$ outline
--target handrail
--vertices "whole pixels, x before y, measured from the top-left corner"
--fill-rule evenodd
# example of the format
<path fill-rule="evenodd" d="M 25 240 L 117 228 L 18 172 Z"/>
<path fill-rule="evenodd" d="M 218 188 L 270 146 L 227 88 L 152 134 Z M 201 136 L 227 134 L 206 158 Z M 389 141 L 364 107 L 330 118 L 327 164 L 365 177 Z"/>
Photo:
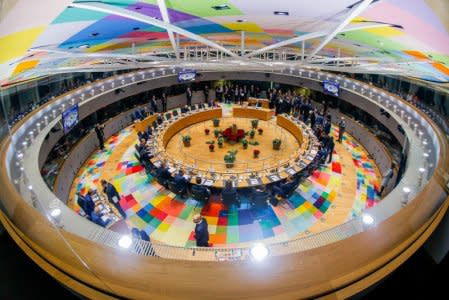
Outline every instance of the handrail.
<path fill-rule="evenodd" d="M 272 255 L 264 262 L 258 265 L 245 262 L 236 263 L 190 262 L 203 252 L 207 254 L 214 253 L 215 249 L 206 252 L 197 249 L 181 250 L 183 254 L 188 254 L 190 258 L 175 261 L 139 256 L 108 247 L 70 233 L 65 230 L 60 230 L 61 234 L 79 256 L 88 261 L 89 268 L 101 276 L 101 281 L 83 268 L 78 261 L 64 253 L 65 248 L 50 229 L 52 225 L 49 220 L 24 202 L 5 171 L 7 154 L 5 150 L 11 141 L 10 137 L 5 138 L 1 145 L 1 159 L 0 180 L 4 185 L 3 192 L 0 196 L 8 214 L 30 239 L 38 241 L 41 253 L 46 256 L 51 263 L 59 266 L 75 277 L 100 287 L 106 284 L 113 293 L 124 297 L 143 298 L 162 296 L 175 298 L 180 296 L 192 298 L 200 294 L 208 298 L 215 298 L 219 295 L 245 296 L 249 298 L 263 297 L 268 298 L 275 297 L 298 298 L 322 295 L 326 291 L 334 291 L 361 280 L 380 267 L 389 265 L 393 258 L 402 256 L 405 250 L 411 248 L 418 240 L 409 238 L 421 230 L 438 210 L 443 202 L 437 195 L 446 195 L 443 184 L 437 178 L 437 173 L 447 168 L 447 140 L 436 127 L 432 127 L 440 147 L 438 164 L 434 167 L 437 172 L 430 177 L 424 189 L 417 194 L 416 198 L 394 215 L 373 227 L 364 228 L 363 233 L 352 235 L 351 237 L 305 251 L 277 253 L 283 257 Z M 161 249 L 170 249 L 169 256 L 176 256 L 176 249 L 163 245 Z M 209 286 L 205 287 L 204 282 L 214 284 L 213 295 Z M 285 245 L 279 244 L 276 249 L 285 249 Z M 376 237 L 376 245 L 369 244 Z M 257 277 L 256 274 L 264 274 L 263 278 Z M 184 276 L 193 272 L 196 276 Z M 321 264 L 315 264 L 318 258 Z M 322 268 L 326 268 L 326 272 L 321 272 Z M 114 272 L 118 267 L 121 272 Z M 194 257 L 192 251 L 197 250 Z M 302 247 L 300 242 L 297 249 Z M 17 139 L 11 142 L 21 141 Z"/>

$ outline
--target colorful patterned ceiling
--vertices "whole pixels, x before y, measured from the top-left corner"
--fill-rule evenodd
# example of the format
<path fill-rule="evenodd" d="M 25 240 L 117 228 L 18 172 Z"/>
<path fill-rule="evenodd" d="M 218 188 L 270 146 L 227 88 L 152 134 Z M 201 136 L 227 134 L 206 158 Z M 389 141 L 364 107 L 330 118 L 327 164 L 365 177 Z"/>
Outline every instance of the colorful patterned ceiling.
<path fill-rule="evenodd" d="M 312 54 L 327 36 L 331 39 L 313 57 L 320 59 L 340 57 L 361 62 L 352 66 L 355 72 L 389 73 L 400 74 L 438 82 L 449 82 L 449 1 L 437 0 L 382 0 L 378 1 L 336 0 L 148 0 L 141 1 L 123 0 L 95 1 L 43 0 L 36 1 L 21 0 L 7 0 L 2 2 L 0 24 L 0 79 L 2 83 L 12 82 L 62 71 L 92 70 L 112 60 L 116 63 L 122 58 L 150 58 L 163 53 L 174 53 L 168 30 L 150 23 L 169 24 L 173 32 L 185 31 L 177 36 L 175 42 L 181 50 L 187 47 L 201 47 L 206 44 L 198 38 L 203 38 L 227 49 L 240 49 L 241 31 L 245 31 L 245 49 L 251 52 L 293 38 L 313 33 L 322 32 L 318 37 L 305 40 L 305 56 Z M 302 43 L 297 42 L 278 49 L 301 55 Z M 357 7 L 368 2 L 369 6 L 352 16 Z M 325 69 L 330 63 L 326 61 L 321 67 Z M 348 24 L 335 31 L 346 20 Z M 164 5 L 169 19 L 164 18 Z M 273 12 L 284 12 L 289 14 L 277 14 Z M 359 27 L 363 29 L 347 31 Z"/>

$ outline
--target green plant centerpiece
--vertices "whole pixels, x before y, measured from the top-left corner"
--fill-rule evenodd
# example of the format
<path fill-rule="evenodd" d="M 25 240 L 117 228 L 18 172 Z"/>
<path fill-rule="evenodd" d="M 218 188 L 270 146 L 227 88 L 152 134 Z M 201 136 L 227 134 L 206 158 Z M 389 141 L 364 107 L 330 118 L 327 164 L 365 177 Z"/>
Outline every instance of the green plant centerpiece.
<path fill-rule="evenodd" d="M 217 140 L 218 147 L 221 148 L 223 147 L 224 140 L 223 136 L 219 136 Z"/>
<path fill-rule="evenodd" d="M 273 145 L 273 149 L 276 150 L 280 150 L 280 147 L 282 142 L 279 138 L 275 138 L 277 139 L 274 139 L 272 143 Z"/>
<path fill-rule="evenodd" d="M 220 119 L 218 118 L 213 118 L 212 120 L 214 127 L 219 127 L 220 121 Z"/>
<path fill-rule="evenodd" d="M 257 129 L 258 127 L 259 120 L 258 119 L 255 119 L 251 120 L 251 125 L 253 129 Z"/>
<path fill-rule="evenodd" d="M 255 134 L 255 130 L 253 129 L 252 128 L 249 132 L 249 135 L 251 139 L 254 138 Z"/>
<path fill-rule="evenodd" d="M 218 138 L 221 132 L 220 129 L 219 130 L 218 128 L 214 130 L 214 134 L 216 138 Z"/>
<path fill-rule="evenodd" d="M 244 139 L 243 138 L 242 143 L 243 149 L 247 149 L 248 148 L 248 144 L 249 144 L 248 140 Z"/>
<path fill-rule="evenodd" d="M 236 161 L 236 156 L 237 150 L 231 150 L 227 152 L 227 153 L 224 157 L 224 161 L 226 165 L 227 168 L 232 168 L 234 165 L 235 159 Z"/>
<path fill-rule="evenodd" d="M 186 136 L 182 136 L 182 140 L 185 147 L 189 147 L 191 144 L 191 137 L 188 135 L 184 135 Z"/>

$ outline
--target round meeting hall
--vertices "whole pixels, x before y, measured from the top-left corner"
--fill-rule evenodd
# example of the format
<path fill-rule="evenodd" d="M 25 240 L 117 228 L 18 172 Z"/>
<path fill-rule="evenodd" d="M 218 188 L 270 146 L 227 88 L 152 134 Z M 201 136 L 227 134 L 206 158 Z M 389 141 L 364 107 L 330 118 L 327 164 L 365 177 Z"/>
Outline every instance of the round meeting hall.
<path fill-rule="evenodd" d="M 74 294 L 92 299 L 291 299 L 360 297 L 393 273 L 418 250 L 424 248 L 437 265 L 449 251 L 447 214 L 449 190 L 449 31 L 448 4 L 437 1 L 364 0 L 312 1 L 306 0 L 256 1 L 231 0 L 219 1 L 194 0 L 38 1 L 18 0 L 9 6 L 1 23 L 9 28 L 0 33 L 0 62 L 1 104 L 0 233 L 5 231 L 34 263 Z M 18 16 L 39 11 L 49 8 L 37 17 L 24 20 Z"/>

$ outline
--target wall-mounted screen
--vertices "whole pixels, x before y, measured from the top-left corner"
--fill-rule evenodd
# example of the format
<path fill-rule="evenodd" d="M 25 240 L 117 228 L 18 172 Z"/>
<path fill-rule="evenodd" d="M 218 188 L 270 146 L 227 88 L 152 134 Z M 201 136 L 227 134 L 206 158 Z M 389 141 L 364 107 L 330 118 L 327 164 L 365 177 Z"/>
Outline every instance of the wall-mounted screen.
<path fill-rule="evenodd" d="M 63 112 L 62 114 L 62 118 L 64 134 L 66 134 L 78 123 L 79 119 L 79 115 L 78 104 L 76 104 Z"/>
<path fill-rule="evenodd" d="M 338 98 L 340 89 L 339 88 L 339 83 L 327 80 L 324 80 L 323 83 L 323 90 L 325 94 L 329 94 Z"/>
<path fill-rule="evenodd" d="M 178 82 L 190 82 L 195 80 L 196 76 L 196 70 L 183 70 L 178 73 Z"/>

